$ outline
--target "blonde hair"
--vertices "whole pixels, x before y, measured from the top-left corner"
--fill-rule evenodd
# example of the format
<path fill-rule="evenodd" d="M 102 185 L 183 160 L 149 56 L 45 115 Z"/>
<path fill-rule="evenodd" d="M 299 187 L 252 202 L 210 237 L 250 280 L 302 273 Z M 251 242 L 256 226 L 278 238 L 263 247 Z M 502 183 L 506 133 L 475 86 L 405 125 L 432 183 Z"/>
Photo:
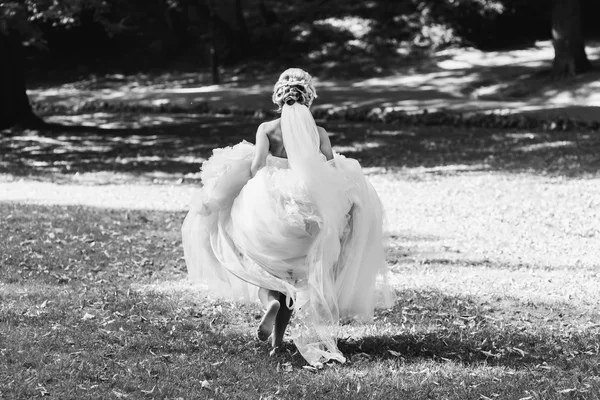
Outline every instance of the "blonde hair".
<path fill-rule="evenodd" d="M 278 107 L 278 112 L 281 112 L 283 105 L 287 102 L 292 100 L 301 104 L 306 105 L 309 109 L 317 95 L 313 84 L 311 75 L 299 68 L 289 68 L 282 73 L 279 78 L 274 87 L 272 98 L 272 100 Z"/>

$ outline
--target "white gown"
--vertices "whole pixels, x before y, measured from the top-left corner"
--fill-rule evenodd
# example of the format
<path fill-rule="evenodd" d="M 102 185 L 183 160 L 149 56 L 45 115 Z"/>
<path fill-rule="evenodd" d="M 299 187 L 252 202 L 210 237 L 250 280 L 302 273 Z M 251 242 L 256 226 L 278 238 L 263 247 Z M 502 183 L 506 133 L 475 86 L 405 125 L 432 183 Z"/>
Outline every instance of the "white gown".
<path fill-rule="evenodd" d="M 388 271 L 383 249 L 382 206 L 376 191 L 366 179 L 358 161 L 335 154 L 333 161 L 327 162 L 319 149 L 319 135 L 314 119 L 306 106 L 295 104 L 283 107 L 281 121 L 282 136 L 288 159 L 267 156 L 267 165 L 251 178 L 250 168 L 255 146 L 245 141 L 231 147 L 215 150 L 209 160 L 203 163 L 201 174 L 203 185 L 193 196 L 191 208 L 182 226 L 184 252 L 189 274 L 192 279 L 206 283 L 207 289 L 215 295 L 235 300 L 256 301 L 259 287 L 282 292 L 292 299 L 295 313 L 289 328 L 291 336 L 299 351 L 310 364 L 317 365 L 331 359 L 346 361 L 335 343 L 340 318 L 356 318 L 363 321 L 372 321 L 375 306 L 390 307 L 394 298 L 386 279 Z"/>

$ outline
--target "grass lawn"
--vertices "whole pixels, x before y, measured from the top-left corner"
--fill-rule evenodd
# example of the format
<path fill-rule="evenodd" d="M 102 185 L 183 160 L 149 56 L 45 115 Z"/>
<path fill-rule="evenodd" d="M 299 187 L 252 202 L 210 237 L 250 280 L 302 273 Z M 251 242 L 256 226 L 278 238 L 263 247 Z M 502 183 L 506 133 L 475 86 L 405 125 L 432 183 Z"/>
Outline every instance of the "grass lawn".
<path fill-rule="evenodd" d="M 195 170 L 212 148 L 251 138 L 256 122 L 221 119 L 198 119 L 190 115 L 188 120 L 157 120 L 132 132 L 126 126 L 107 132 L 68 133 L 6 132 L 0 139 L 0 398 L 115 399 L 293 399 L 298 398 L 363 399 L 600 399 L 599 238 L 600 180 L 598 176 L 600 143 L 594 135 L 434 128 L 395 128 L 337 124 L 327 127 L 338 150 L 361 160 L 384 202 L 390 239 L 386 249 L 399 299 L 393 309 L 379 311 L 372 325 L 346 324 L 341 328 L 339 346 L 349 360 L 346 364 L 330 363 L 321 370 L 309 368 L 288 339 L 282 353 L 269 358 L 268 345 L 253 338 L 261 307 L 206 298 L 201 288 L 186 281 L 179 231 L 197 176 Z M 135 116 L 119 116 L 123 125 Z"/>

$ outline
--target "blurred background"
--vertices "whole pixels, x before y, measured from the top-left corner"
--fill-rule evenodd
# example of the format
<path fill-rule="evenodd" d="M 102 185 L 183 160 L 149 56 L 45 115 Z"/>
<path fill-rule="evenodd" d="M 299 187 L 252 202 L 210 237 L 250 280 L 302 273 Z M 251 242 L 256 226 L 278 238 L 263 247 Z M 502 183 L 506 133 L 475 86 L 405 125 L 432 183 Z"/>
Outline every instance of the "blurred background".
<path fill-rule="evenodd" d="M 600 2 L 593 0 L 402 0 L 395 1 L 323 0 L 152 0 L 27 0 L 0 2 L 0 57 L 2 61 L 0 126 L 10 126 L 17 122 L 32 121 L 24 95 L 25 82 L 31 90 L 92 79 L 96 86 L 80 84 L 79 89 L 107 88 L 98 82 L 135 81 L 138 86 L 160 83 L 180 87 L 194 87 L 222 84 L 249 85 L 265 79 L 270 85 L 282 69 L 292 66 L 304 68 L 324 82 L 364 79 L 431 72 L 443 62 L 465 55 L 458 66 L 447 64 L 445 70 L 462 70 L 452 76 L 461 94 L 491 100 L 524 97 L 523 83 L 533 91 L 558 78 L 572 77 L 589 70 L 596 55 L 595 39 L 600 33 L 600 26 L 595 20 L 600 11 Z M 461 82 L 457 79 L 466 76 L 464 65 L 479 60 L 478 81 Z M 33 103 L 60 99 L 46 91 L 42 97 L 31 91 Z M 224 99 L 226 92 L 218 96 L 195 97 L 195 104 Z M 377 99 L 384 105 L 403 105 L 396 99 Z M 501 66 L 502 74 L 489 74 L 493 66 Z M 248 106 L 256 105 L 257 98 L 249 97 Z M 517 49 L 531 49 L 530 57 Z M 499 54 L 509 55 L 512 59 L 498 58 Z M 352 103 L 361 103 L 359 98 L 351 99 Z M 325 98 L 333 105 L 336 98 Z M 585 49 L 585 39 L 592 47 Z"/>
<path fill-rule="evenodd" d="M 550 39 L 552 28 L 552 2 L 541 0 L 412 0 L 386 1 L 332 0 L 294 0 L 290 1 L 256 0 L 74 0 L 1 2 L 5 20 L 27 46 L 32 78 L 43 79 L 76 73 L 96 73 L 112 71 L 131 72 L 156 68 L 178 68 L 205 71 L 215 60 L 219 67 L 233 67 L 258 74 L 290 64 L 299 65 L 313 71 L 317 76 L 350 77 L 379 75 L 390 71 L 399 63 L 445 48 L 469 46 L 484 50 L 495 50 L 527 46 L 537 41 Z M 581 0 L 582 16 L 580 22 L 585 36 L 592 37 L 600 34 L 600 26 L 595 20 L 600 12 L 600 2 L 593 0 Z M 567 12 L 558 17 L 575 18 Z M 569 1 L 572 6 L 580 1 Z"/>

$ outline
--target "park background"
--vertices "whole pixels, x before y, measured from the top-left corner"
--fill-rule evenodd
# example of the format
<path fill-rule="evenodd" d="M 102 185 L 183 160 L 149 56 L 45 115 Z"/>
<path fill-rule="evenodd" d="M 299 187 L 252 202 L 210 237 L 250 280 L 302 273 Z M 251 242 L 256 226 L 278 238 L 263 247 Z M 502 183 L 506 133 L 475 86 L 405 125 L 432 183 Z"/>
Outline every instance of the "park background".
<path fill-rule="evenodd" d="M 417 0 L 389 1 L 295 0 L 283 2 L 262 0 L 28 0 L 0 2 L 0 202 L 0 398 L 218 398 L 589 399 L 600 398 L 599 341 L 600 137 L 599 2 L 591 0 Z M 329 133 L 336 152 L 358 159 L 382 198 L 387 214 L 387 258 L 399 300 L 393 309 L 378 312 L 373 324 L 346 323 L 341 328 L 339 346 L 349 359 L 346 364 L 330 363 L 320 370 L 307 366 L 288 339 L 284 353 L 270 359 L 266 345 L 253 339 L 260 307 L 207 298 L 201 288 L 186 281 L 179 230 L 204 161 L 214 149 L 253 139 L 258 123 L 277 116 L 269 99 L 273 84 L 284 68 L 302 67 L 314 75 L 318 93 L 312 112 Z"/>

